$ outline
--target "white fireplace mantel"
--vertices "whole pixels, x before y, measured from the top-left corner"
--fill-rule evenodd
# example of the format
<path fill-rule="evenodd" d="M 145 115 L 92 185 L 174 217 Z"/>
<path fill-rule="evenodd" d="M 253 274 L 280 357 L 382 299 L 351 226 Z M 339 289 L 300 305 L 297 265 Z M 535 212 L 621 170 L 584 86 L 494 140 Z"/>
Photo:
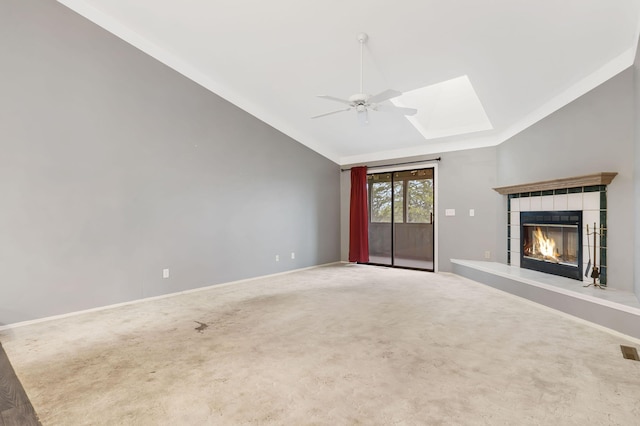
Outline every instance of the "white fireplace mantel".
<path fill-rule="evenodd" d="M 601 172 L 593 174 L 574 177 L 564 178 L 538 182 L 493 188 L 494 190 L 503 195 L 530 192 L 569 188 L 582 187 L 596 185 L 606 185 L 610 184 L 617 174 L 616 172 Z"/>

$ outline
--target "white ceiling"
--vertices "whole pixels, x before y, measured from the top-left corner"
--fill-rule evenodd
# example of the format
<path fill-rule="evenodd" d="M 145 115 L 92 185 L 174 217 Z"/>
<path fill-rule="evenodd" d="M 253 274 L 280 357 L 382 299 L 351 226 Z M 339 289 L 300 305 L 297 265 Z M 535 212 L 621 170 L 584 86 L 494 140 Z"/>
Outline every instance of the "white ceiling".
<path fill-rule="evenodd" d="M 57 0 L 274 127 L 339 164 L 345 164 L 411 156 L 498 144 L 633 64 L 640 26 L 640 0 L 448 0 L 324 0 L 312 1 L 290 0 Z M 359 91 L 359 43 L 356 38 L 361 31 L 370 35 L 364 50 L 364 92 L 374 94 L 389 88 L 407 92 L 466 75 L 494 129 L 427 139 L 402 115 L 372 111 L 369 126 L 360 125 L 353 110 L 313 120 L 309 117 L 337 109 L 342 105 L 315 97 L 322 94 L 345 98 Z"/>

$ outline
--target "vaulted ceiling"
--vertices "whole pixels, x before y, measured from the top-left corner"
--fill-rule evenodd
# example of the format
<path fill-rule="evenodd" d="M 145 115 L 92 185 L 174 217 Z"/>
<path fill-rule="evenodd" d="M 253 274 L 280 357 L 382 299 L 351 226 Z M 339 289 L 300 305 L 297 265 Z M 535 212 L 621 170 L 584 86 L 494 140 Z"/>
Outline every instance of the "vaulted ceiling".
<path fill-rule="evenodd" d="M 498 144 L 629 67 L 634 61 L 640 25 L 640 0 L 487 0 L 400 0 L 333 0 L 311 1 L 289 0 L 58 0 L 65 5 L 267 123 L 339 164 L 403 157 Z M 415 106 L 423 119 L 422 133 L 404 116 L 393 112 L 371 111 L 368 126 L 359 122 L 354 110 L 315 119 L 309 117 L 345 107 L 316 96 L 321 94 L 345 98 L 360 91 L 360 45 L 356 37 L 363 31 L 370 36 L 363 49 L 363 92 L 374 94 L 390 88 L 403 92 L 425 90 L 418 97 L 399 99 L 407 106 Z M 464 121 L 470 112 L 468 106 L 476 102 L 490 125 L 470 126 Z M 446 91 L 440 83 L 465 80 L 472 92 Z"/>

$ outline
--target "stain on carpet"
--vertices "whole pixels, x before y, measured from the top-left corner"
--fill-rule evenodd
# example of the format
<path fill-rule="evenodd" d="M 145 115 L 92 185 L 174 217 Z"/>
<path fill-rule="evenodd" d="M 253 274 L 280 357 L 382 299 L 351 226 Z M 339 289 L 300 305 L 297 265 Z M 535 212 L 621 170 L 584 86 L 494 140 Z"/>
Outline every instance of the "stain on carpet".
<path fill-rule="evenodd" d="M 208 326 L 206 323 L 204 323 L 197 321 L 193 321 L 195 322 L 200 325 L 194 329 L 200 333 L 203 333 L 206 328 L 207 330 Z"/>

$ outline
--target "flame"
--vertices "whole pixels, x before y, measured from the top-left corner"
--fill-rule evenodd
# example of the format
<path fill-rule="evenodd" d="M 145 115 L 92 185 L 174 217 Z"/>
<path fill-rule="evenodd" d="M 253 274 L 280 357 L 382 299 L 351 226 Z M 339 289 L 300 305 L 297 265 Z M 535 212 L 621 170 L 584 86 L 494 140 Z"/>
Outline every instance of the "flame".
<path fill-rule="evenodd" d="M 533 234 L 534 239 L 533 244 L 532 250 L 532 254 L 540 254 L 546 259 L 558 261 L 558 256 L 556 253 L 556 245 L 554 239 L 549 239 L 545 237 L 540 227 L 536 227 L 536 229 Z"/>

